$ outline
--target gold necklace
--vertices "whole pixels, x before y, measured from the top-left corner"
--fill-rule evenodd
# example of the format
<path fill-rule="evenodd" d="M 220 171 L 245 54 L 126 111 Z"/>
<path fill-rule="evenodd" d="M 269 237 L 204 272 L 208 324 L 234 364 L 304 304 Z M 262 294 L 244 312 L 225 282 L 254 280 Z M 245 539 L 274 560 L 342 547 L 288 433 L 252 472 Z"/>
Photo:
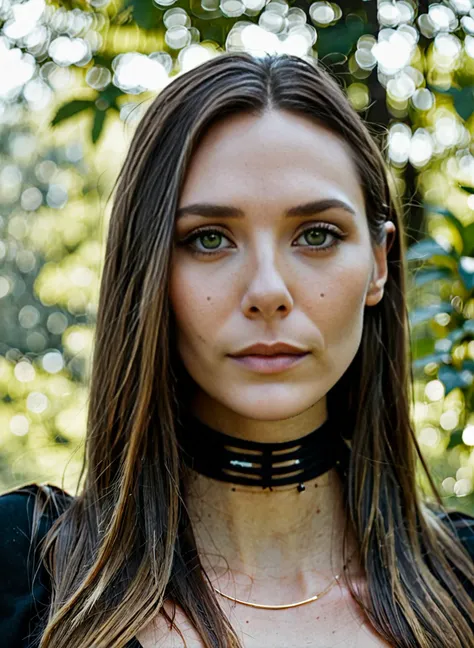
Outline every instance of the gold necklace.
<path fill-rule="evenodd" d="M 277 605 L 268 605 L 252 603 L 228 596 L 215 587 L 213 586 L 216 592 L 217 592 L 226 598 L 234 602 L 239 603 L 253 607 L 257 608 L 266 609 L 282 609 L 291 608 L 303 605 L 311 602 L 316 600 L 320 598 L 332 588 L 339 579 L 341 575 L 337 575 L 332 583 L 324 590 L 320 593 L 310 598 L 296 603 Z"/>
<path fill-rule="evenodd" d="M 213 586 L 215 591 L 226 598 L 234 602 L 239 603 L 253 607 L 263 609 L 285 609 L 300 606 L 312 602 L 320 598 L 330 590 L 340 579 L 340 573 L 334 577 L 334 581 L 324 590 L 318 594 L 308 599 L 296 603 L 277 605 L 269 605 L 252 603 L 228 596 L 222 592 L 217 588 Z M 350 563 L 357 550 L 357 547 L 343 566 L 343 570 Z"/>

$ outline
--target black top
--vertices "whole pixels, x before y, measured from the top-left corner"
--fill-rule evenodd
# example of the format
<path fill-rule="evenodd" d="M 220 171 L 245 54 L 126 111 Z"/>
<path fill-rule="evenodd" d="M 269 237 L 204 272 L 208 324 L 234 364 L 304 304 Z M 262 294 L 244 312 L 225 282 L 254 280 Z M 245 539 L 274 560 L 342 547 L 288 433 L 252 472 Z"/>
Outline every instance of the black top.
<path fill-rule="evenodd" d="M 39 642 L 37 638 L 40 616 L 48 604 L 50 594 L 47 573 L 44 567 L 40 568 L 33 582 L 32 555 L 28 561 L 32 528 L 32 519 L 34 503 L 34 486 L 29 486 L 24 489 L 0 496 L 0 562 L 1 566 L 0 581 L 0 640 L 2 648 L 37 648 Z M 460 539 L 474 561 L 474 517 L 458 512 L 450 512 L 447 517 L 452 521 Z M 47 512 L 41 518 L 38 538 L 44 537 L 54 520 L 54 515 Z M 136 638 L 127 644 L 127 648 L 143 648 Z M 474 601 L 474 589 L 463 582 L 470 596 Z M 439 516 L 444 519 L 444 515 Z"/>

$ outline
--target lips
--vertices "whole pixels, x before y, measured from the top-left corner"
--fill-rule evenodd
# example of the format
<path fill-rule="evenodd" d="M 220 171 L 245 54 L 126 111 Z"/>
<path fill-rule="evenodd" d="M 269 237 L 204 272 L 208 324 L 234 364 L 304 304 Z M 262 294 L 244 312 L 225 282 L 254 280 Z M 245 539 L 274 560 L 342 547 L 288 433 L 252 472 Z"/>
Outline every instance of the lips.
<path fill-rule="evenodd" d="M 295 355 L 299 356 L 308 353 L 308 350 L 297 346 L 282 342 L 278 342 L 273 344 L 261 343 L 257 343 L 244 348 L 233 354 L 229 354 L 233 357 L 256 356 L 282 356 Z"/>
<path fill-rule="evenodd" d="M 268 355 L 256 354 L 244 355 L 236 357 L 231 356 L 235 362 L 239 363 L 243 367 L 249 370 L 264 374 L 278 373 L 294 367 L 303 362 L 305 357 L 311 355 L 308 353 L 294 353 L 290 354 L 278 354 Z"/>

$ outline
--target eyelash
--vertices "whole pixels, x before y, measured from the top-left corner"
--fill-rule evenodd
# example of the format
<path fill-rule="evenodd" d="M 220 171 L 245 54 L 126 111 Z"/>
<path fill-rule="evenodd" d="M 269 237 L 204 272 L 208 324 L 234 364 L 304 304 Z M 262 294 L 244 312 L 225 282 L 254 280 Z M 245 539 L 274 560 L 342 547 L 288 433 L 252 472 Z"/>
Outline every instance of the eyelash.
<path fill-rule="evenodd" d="M 222 248 L 215 250 L 210 250 L 202 251 L 192 247 L 192 244 L 202 235 L 206 233 L 218 233 L 227 238 L 225 234 L 221 230 L 214 227 L 205 227 L 194 231 L 189 235 L 180 241 L 178 245 L 189 247 L 193 254 L 201 256 L 211 256 L 222 253 L 223 250 L 228 248 Z M 341 233 L 333 226 L 327 223 L 318 223 L 317 225 L 313 225 L 304 229 L 299 235 L 298 238 L 310 231 L 319 230 L 327 231 L 335 237 L 335 241 L 329 245 L 322 247 L 308 245 L 302 247 L 306 247 L 310 250 L 319 253 L 324 252 L 334 247 L 338 246 L 345 237 L 345 235 Z"/>

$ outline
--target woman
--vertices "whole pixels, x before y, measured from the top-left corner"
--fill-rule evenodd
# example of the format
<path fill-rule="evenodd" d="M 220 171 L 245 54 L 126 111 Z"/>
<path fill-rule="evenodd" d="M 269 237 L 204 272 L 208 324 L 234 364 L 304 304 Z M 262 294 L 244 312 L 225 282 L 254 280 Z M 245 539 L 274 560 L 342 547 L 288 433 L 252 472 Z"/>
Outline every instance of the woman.
<path fill-rule="evenodd" d="M 405 297 L 404 241 L 400 211 L 391 192 L 382 156 L 338 85 L 319 67 L 292 56 L 251 57 L 247 54 L 224 54 L 173 80 L 154 101 L 137 130 L 119 179 L 109 232 L 99 301 L 86 447 L 85 480 L 75 498 L 53 487 L 29 486 L 1 498 L 2 548 L 4 559 L 2 632 L 11 648 L 22 646 L 27 635 L 41 648 L 146 648 L 188 646 L 286 647 L 329 646 L 473 647 L 474 518 L 445 510 L 433 484 L 438 505 L 424 503 L 415 480 L 415 458 L 425 467 L 409 417 L 410 366 Z"/>

